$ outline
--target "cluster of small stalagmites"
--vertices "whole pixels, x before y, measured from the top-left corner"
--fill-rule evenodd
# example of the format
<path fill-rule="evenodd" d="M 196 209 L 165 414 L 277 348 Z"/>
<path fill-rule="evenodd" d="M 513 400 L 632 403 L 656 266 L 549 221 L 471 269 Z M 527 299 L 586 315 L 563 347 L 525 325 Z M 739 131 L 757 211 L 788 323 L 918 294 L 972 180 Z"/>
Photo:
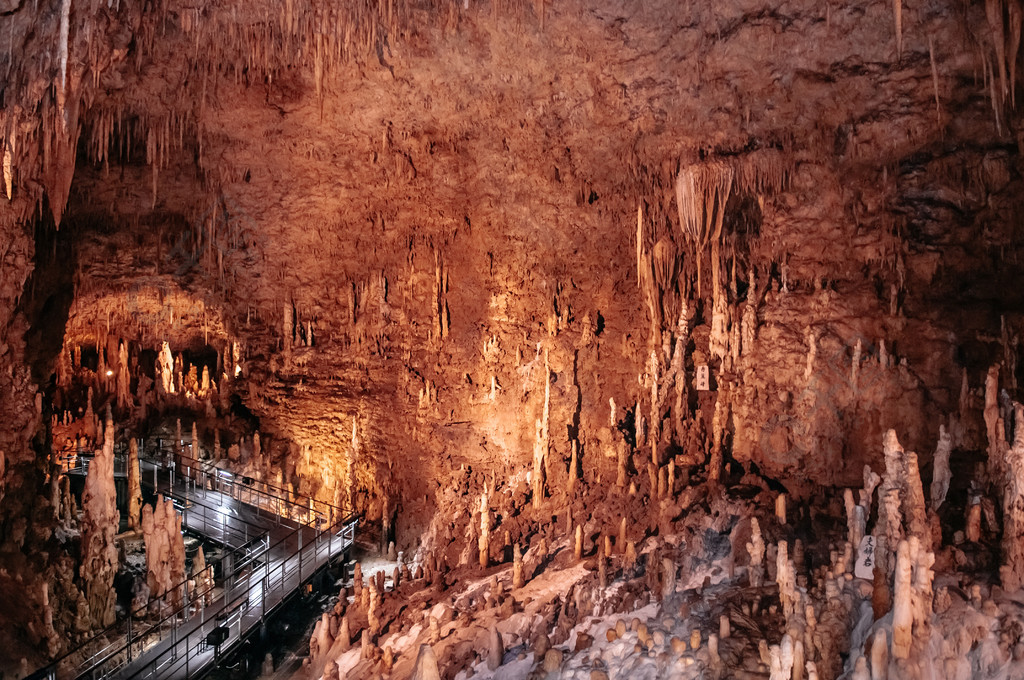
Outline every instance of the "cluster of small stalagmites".
<path fill-rule="evenodd" d="M 97 450 L 87 475 L 83 497 L 83 510 L 81 523 L 82 543 L 82 561 L 80 573 L 93 623 L 95 627 L 106 627 L 114 623 L 114 601 L 113 580 L 118 567 L 118 557 L 114 539 L 118 529 L 119 516 L 116 506 L 116 491 L 114 479 L 114 430 L 111 412 L 108 408 L 102 449 Z"/>
<path fill-rule="evenodd" d="M 315 626 L 310 641 L 309 666 L 317 673 L 322 672 L 324 677 L 338 677 L 337 658 L 351 649 L 353 637 L 359 639 L 358 652 L 360 659 L 368 661 L 370 666 L 387 675 L 395 660 L 389 646 L 379 647 L 378 643 L 396 613 L 385 601 L 387 576 L 384 570 L 380 570 L 364 582 L 361 564 L 355 563 L 351 587 L 343 587 L 334 606 L 323 614 Z M 422 570 L 413 573 L 400 553 L 391 575 L 391 593 L 397 592 L 401 584 L 419 580 L 417 587 L 429 585 L 423 578 Z"/>
<path fill-rule="evenodd" d="M 865 466 L 863 486 L 856 501 L 853 489 L 843 492 L 848 536 L 841 548 L 832 550 L 830 562 L 811 575 L 812 586 L 808 591 L 793 587 L 792 564 L 785 556 L 785 543 L 778 544 L 776 576 L 787 624 L 786 634 L 791 638 L 794 650 L 799 652 L 821 677 L 835 677 L 843 671 L 841 655 L 847 657 L 846 670 L 856 678 L 884 677 L 891 665 L 907 673 L 928 653 L 933 622 L 932 617 L 932 521 L 926 507 L 916 456 L 903 450 L 891 429 L 882 438 L 886 469 L 881 479 Z M 874 489 L 879 490 L 877 521 L 873 536 L 866 533 Z"/>
<path fill-rule="evenodd" d="M 183 536 L 181 530 L 181 516 L 174 507 L 173 500 L 158 496 L 155 506 L 145 505 L 142 510 L 141 527 L 146 548 L 147 582 L 153 605 L 157 607 L 166 606 L 175 611 L 184 603 L 185 553 Z"/>

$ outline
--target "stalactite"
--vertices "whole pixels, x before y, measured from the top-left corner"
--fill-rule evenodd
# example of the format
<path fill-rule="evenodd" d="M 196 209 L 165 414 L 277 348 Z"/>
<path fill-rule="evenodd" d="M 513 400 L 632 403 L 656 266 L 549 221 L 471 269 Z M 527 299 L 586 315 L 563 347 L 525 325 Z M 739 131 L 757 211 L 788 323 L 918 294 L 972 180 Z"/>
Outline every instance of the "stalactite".
<path fill-rule="evenodd" d="M 934 93 L 936 117 L 936 123 L 941 126 L 941 108 L 939 90 L 939 77 L 935 55 L 934 36 L 929 35 L 929 54 L 931 73 Z"/>
<path fill-rule="evenodd" d="M 988 22 L 995 55 L 995 64 L 993 68 L 993 80 L 998 72 L 998 96 L 993 92 L 993 104 L 995 107 L 997 99 L 1000 106 L 1005 101 L 1008 91 L 1007 85 L 1006 58 L 1006 46 L 1004 34 L 1003 9 L 1003 0 L 985 0 L 986 17 Z"/>
<path fill-rule="evenodd" d="M 903 43 L 902 10 L 902 0 L 892 0 L 894 18 L 896 42 L 897 54 L 897 59 L 899 62 L 902 58 Z"/>
<path fill-rule="evenodd" d="M 1006 0 L 1009 20 L 1008 33 L 1008 43 L 1006 53 L 1006 57 L 1009 67 L 1009 79 L 1008 83 L 1011 107 L 1015 109 L 1017 58 L 1021 42 L 1022 22 L 1024 18 L 1024 9 L 1020 0 Z"/>
<path fill-rule="evenodd" d="M 9 201 L 13 199 L 13 156 L 14 150 L 12 138 L 4 143 L 3 162 L 3 171 L 5 191 L 7 197 Z"/>
<path fill-rule="evenodd" d="M 62 0 L 59 29 L 58 46 L 58 57 L 60 76 L 60 87 L 62 90 L 66 88 L 67 80 L 67 71 L 69 51 L 69 38 L 70 18 L 71 0 Z"/>
<path fill-rule="evenodd" d="M 691 165 L 681 169 L 676 179 L 676 197 L 681 230 L 694 249 L 697 271 L 698 297 L 701 293 L 701 262 L 703 254 L 709 243 L 720 239 L 725 207 L 732 186 L 733 174 L 732 167 L 720 161 L 709 161 L 704 163 Z"/>

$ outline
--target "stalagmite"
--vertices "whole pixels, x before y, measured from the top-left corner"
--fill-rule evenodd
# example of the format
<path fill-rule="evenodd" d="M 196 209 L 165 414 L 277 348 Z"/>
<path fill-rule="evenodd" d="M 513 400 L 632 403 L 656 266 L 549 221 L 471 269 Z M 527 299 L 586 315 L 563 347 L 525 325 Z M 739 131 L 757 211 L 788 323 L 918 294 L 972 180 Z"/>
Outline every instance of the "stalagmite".
<path fill-rule="evenodd" d="M 844 571 L 848 572 L 855 567 L 851 562 L 855 559 L 855 551 L 857 551 L 866 532 L 866 519 L 864 508 L 859 504 L 854 503 L 852 489 L 846 489 L 844 493 L 844 503 L 846 507 L 847 519 L 847 548 L 850 559 L 845 562 L 843 566 Z"/>
<path fill-rule="evenodd" d="M 484 492 L 481 497 L 480 506 L 480 535 L 478 540 L 479 558 L 479 563 L 482 568 L 489 567 L 489 557 L 490 525 L 491 523 L 488 502 L 488 492 L 485 484 Z"/>
<path fill-rule="evenodd" d="M 504 647 L 501 636 L 496 627 L 491 626 L 489 634 L 489 645 L 487 657 L 487 666 L 489 670 L 493 671 L 502 665 L 504 654 Z"/>
<path fill-rule="evenodd" d="M 310 641 L 311 659 L 315 661 L 327 654 L 333 644 L 333 639 L 330 633 L 329 614 L 325 611 L 321 616 L 320 620 L 316 622 Z"/>
<path fill-rule="evenodd" d="M 142 511 L 141 526 L 146 547 L 147 578 L 151 596 L 155 598 L 165 598 L 166 604 L 176 610 L 182 603 L 182 585 L 185 575 L 185 551 L 183 537 L 181 530 L 181 517 L 174 507 L 173 500 L 158 496 L 155 506 L 145 505 Z"/>
<path fill-rule="evenodd" d="M 200 546 L 193 561 L 191 575 L 195 582 L 195 593 L 200 606 L 209 606 L 213 600 L 213 586 L 214 582 L 212 565 L 208 566 L 205 559 L 205 554 L 202 546 Z"/>
<path fill-rule="evenodd" d="M 625 549 L 623 553 L 622 563 L 624 570 L 629 571 L 633 570 L 636 566 L 637 560 L 636 546 L 634 541 L 627 541 Z"/>
<path fill-rule="evenodd" d="M 764 561 L 766 549 L 757 517 L 755 517 L 751 519 L 751 540 L 746 544 L 746 548 L 750 556 L 749 579 L 749 584 L 753 587 L 759 587 L 763 584 L 764 574 Z"/>
<path fill-rule="evenodd" d="M 1013 444 L 1006 452 L 1006 477 L 1003 487 L 1003 516 L 1004 526 L 1002 542 L 1002 566 L 1000 573 L 1003 588 L 1008 592 L 1013 592 L 1024 586 L 1024 405 L 1014 403 L 1015 431 Z"/>
<path fill-rule="evenodd" d="M 982 514 L 981 497 L 972 494 L 968 500 L 967 514 L 965 526 L 965 534 L 968 541 L 976 543 L 981 540 L 981 524 Z"/>
<path fill-rule="evenodd" d="M 367 613 L 369 634 L 371 638 L 375 638 L 380 632 L 381 623 L 378 611 L 380 604 L 381 594 L 377 587 L 376 579 L 370 578 L 368 587 L 369 593 Z"/>
<path fill-rule="evenodd" d="M 669 597 L 675 592 L 676 586 L 676 566 L 674 560 L 669 557 L 664 557 L 662 561 L 663 578 L 662 583 L 662 590 L 661 594 L 663 598 Z"/>
<path fill-rule="evenodd" d="M 346 613 L 341 619 L 338 633 L 336 637 L 336 643 L 342 653 L 346 652 L 350 649 L 351 641 L 351 628 L 348 615 Z"/>
<path fill-rule="evenodd" d="M 708 473 L 709 480 L 714 481 L 718 481 L 721 475 L 722 461 L 722 448 L 723 422 L 725 418 L 723 411 L 722 398 L 720 397 L 715 402 L 712 423 L 712 452 L 709 464 Z"/>
<path fill-rule="evenodd" d="M 108 406 L 102 448 L 97 450 L 88 472 L 82 497 L 81 546 L 82 561 L 80 575 L 85 585 L 85 595 L 94 626 L 104 628 L 113 624 L 115 599 L 113 580 L 119 563 L 114 538 L 118 530 L 119 514 L 116 507 L 116 494 L 114 476 L 114 429 L 111 412 Z"/>
<path fill-rule="evenodd" d="M 860 338 L 858 338 L 853 353 L 851 375 L 851 384 L 854 390 L 857 390 L 858 384 L 862 353 L 862 342 Z"/>
<path fill-rule="evenodd" d="M 172 395 L 175 391 L 174 380 L 175 362 L 168 343 L 164 340 L 157 361 L 157 370 L 160 377 L 160 383 L 163 393 Z"/>
<path fill-rule="evenodd" d="M 933 459 L 933 480 L 930 488 L 931 502 L 932 509 L 937 511 L 944 502 L 950 485 L 951 475 L 949 461 L 952 445 L 951 438 L 944 425 L 940 425 L 939 439 Z"/>
<path fill-rule="evenodd" d="M 574 540 L 574 559 L 579 560 L 582 556 L 583 539 L 582 526 L 578 524 L 576 526 Z"/>
<path fill-rule="evenodd" d="M 579 465 L 578 460 L 578 444 L 576 440 L 573 440 L 571 446 L 571 453 L 570 464 L 568 472 L 568 493 L 570 496 L 573 494 L 578 476 Z"/>
<path fill-rule="evenodd" d="M 910 544 L 905 540 L 899 542 L 897 553 L 895 572 L 893 617 L 892 630 L 892 655 L 899 660 L 909 658 L 912 641 L 912 624 L 913 620 L 911 582 L 912 567 L 910 551 Z"/>
<path fill-rule="evenodd" d="M 132 405 L 132 399 L 128 361 L 127 345 L 123 341 L 119 344 L 118 355 L 118 361 L 116 383 L 116 395 L 118 407 L 123 409 Z"/>
<path fill-rule="evenodd" d="M 283 341 L 282 351 L 285 358 L 286 365 L 290 363 L 292 348 L 294 331 L 293 312 L 292 304 L 287 302 L 282 305 L 282 343 Z"/>
<path fill-rule="evenodd" d="M 617 468 L 617 475 L 616 484 L 620 489 L 627 486 L 628 474 L 626 449 L 623 442 L 617 442 L 616 446 Z"/>
<path fill-rule="evenodd" d="M 419 650 L 412 673 L 410 680 L 440 680 L 440 673 L 435 655 L 430 644 L 421 644 Z"/>
<path fill-rule="evenodd" d="M 788 544 L 784 541 L 780 541 L 778 545 L 776 579 L 779 587 L 780 597 L 784 613 L 787 619 L 793 616 L 797 602 L 795 573 L 793 564 L 788 557 Z"/>
<path fill-rule="evenodd" d="M 141 475 L 138 451 L 138 440 L 134 437 L 129 438 L 129 453 L 127 461 L 128 505 L 128 524 L 131 529 L 136 530 L 140 528 L 140 515 L 142 503 Z"/>
<path fill-rule="evenodd" d="M 806 361 L 804 375 L 804 380 L 809 382 L 814 373 L 817 351 L 817 341 L 818 343 L 817 332 L 811 326 L 807 326 L 806 331 L 806 339 L 808 346 L 808 352 L 806 356 Z"/>
<path fill-rule="evenodd" d="M 888 680 L 889 654 L 889 646 L 886 631 L 880 628 L 873 634 L 870 650 L 870 660 L 871 680 Z"/>
<path fill-rule="evenodd" d="M 909 534 L 921 540 L 926 550 L 931 550 L 931 534 L 923 488 L 919 470 L 917 455 L 913 452 L 905 452 L 905 483 L 903 505 Z"/>
<path fill-rule="evenodd" d="M 986 427 L 988 446 L 988 475 L 994 479 L 1000 476 L 1005 439 L 999 427 L 1000 416 L 999 409 L 999 364 L 994 364 L 988 371 L 985 382 L 985 404 L 983 414 Z"/>
<path fill-rule="evenodd" d="M 544 397 L 542 418 L 538 428 L 538 438 L 534 458 L 534 472 L 533 483 L 534 487 L 533 502 L 534 509 L 539 509 L 545 490 L 545 461 L 548 454 L 549 445 L 550 401 L 550 389 L 551 375 L 547 352 L 545 349 L 544 366 Z"/>
<path fill-rule="evenodd" d="M 850 680 L 871 680 L 870 672 L 868 668 L 867 659 L 863 656 L 859 656 L 856 660 L 854 669 L 850 677 Z"/>
<path fill-rule="evenodd" d="M 519 544 L 517 542 L 514 547 L 513 566 L 513 579 L 512 588 L 517 589 L 522 588 L 525 584 L 523 569 L 522 555 Z"/>

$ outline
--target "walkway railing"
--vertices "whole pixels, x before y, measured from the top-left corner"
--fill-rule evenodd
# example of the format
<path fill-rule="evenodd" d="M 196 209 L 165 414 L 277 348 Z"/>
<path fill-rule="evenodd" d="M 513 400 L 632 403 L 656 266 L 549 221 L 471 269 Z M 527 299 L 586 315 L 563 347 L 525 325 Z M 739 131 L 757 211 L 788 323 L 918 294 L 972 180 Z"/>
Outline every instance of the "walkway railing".
<path fill-rule="evenodd" d="M 186 518 L 189 529 L 205 535 L 204 528 L 213 533 L 214 517 L 229 509 L 205 502 L 219 493 L 235 501 L 239 510 L 249 509 L 273 519 L 287 533 L 274 543 L 266 530 L 253 537 L 248 534 L 250 523 L 240 516 L 236 518 L 245 528 L 232 527 L 234 541 L 219 540 L 228 550 L 208 567 L 211 585 L 200 592 L 190 592 L 192 579 L 187 579 L 132 612 L 125 620 L 99 633 L 30 677 L 35 678 L 88 678 L 92 680 L 120 677 L 187 678 L 215 661 L 218 654 L 238 643 L 331 559 L 353 546 L 359 516 L 323 502 L 306 498 L 265 483 L 258 483 L 176 452 L 173 463 L 161 473 L 158 465 L 141 476 L 147 486 L 151 479 L 154 490 L 172 499 Z M 231 523 L 220 520 L 216 525 L 223 531 Z M 220 566 L 220 578 L 215 578 L 215 565 Z"/>

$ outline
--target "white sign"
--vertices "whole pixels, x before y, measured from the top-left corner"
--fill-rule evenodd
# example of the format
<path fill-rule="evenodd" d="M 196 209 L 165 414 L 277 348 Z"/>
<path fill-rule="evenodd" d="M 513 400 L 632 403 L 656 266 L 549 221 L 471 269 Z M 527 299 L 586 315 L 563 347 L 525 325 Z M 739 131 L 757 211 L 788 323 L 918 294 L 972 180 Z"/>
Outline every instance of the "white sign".
<path fill-rule="evenodd" d="M 875 538 L 871 535 L 866 535 L 861 540 L 858 552 L 855 568 L 855 577 L 860 579 L 873 580 L 873 573 L 876 560 L 875 552 L 876 548 Z"/>
<path fill-rule="evenodd" d="M 710 390 L 710 373 L 708 365 L 698 365 L 696 373 L 696 389 L 702 391 L 706 391 Z"/>

